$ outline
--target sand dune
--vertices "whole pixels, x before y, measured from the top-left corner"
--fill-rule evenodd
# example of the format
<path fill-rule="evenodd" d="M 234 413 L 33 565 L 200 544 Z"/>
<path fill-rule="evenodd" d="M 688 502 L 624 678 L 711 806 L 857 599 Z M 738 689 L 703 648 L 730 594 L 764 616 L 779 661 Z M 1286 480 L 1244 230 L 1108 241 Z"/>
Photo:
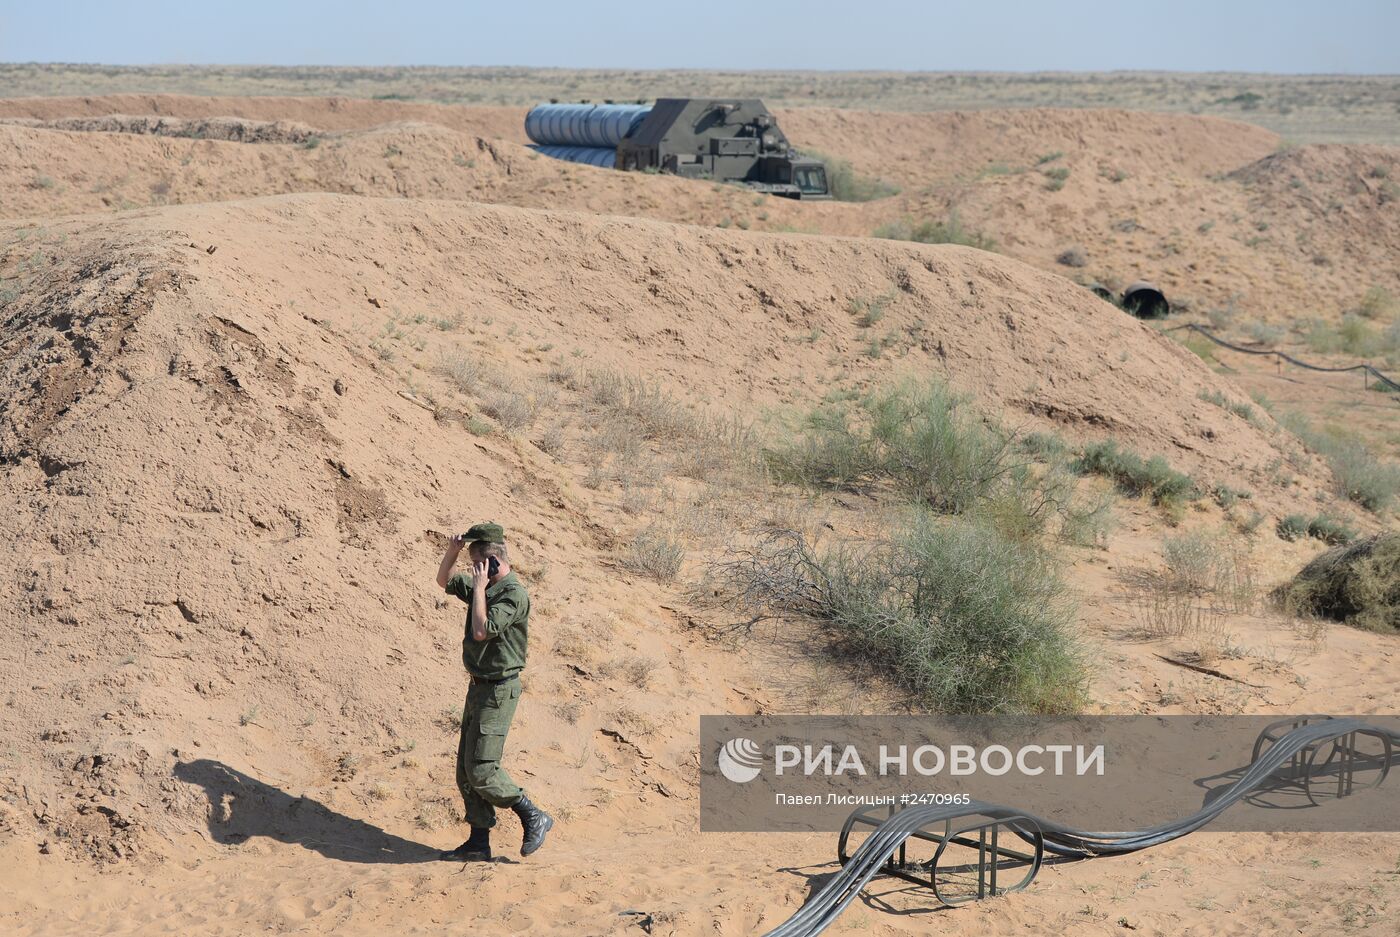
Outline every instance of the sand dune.
<path fill-rule="evenodd" d="M 1106 270 L 1150 254 L 1169 286 L 1186 277 L 1263 314 L 1266 284 L 1319 298 L 1380 276 L 1396 220 L 1375 167 L 1395 161 L 1386 148 L 1326 147 L 1281 151 L 1267 132 L 1200 118 L 1065 112 L 903 116 L 812 110 L 782 117 L 789 132 L 906 186 L 901 196 L 866 204 L 795 204 L 725 187 L 558 165 L 518 145 L 519 112 L 378 102 L 134 97 L 0 102 L 1 201 L 0 524 L 17 549 L 0 566 L 0 832 L 0 929 L 14 934 L 433 933 L 462 925 L 483 933 L 634 934 L 648 914 L 652 934 L 755 934 L 780 922 L 832 868 L 831 836 L 705 836 L 696 831 L 696 713 L 864 710 L 879 704 L 791 640 L 734 645 L 704 630 L 682 589 L 631 573 L 617 557 L 643 519 L 619 479 L 593 479 L 572 374 L 604 369 L 642 376 L 690 412 L 750 419 L 909 375 L 941 374 L 1009 424 L 1085 440 L 1113 436 L 1213 484 L 1247 488 L 1265 518 L 1319 509 L 1331 475 L 1263 414 L 1249 421 L 1201 398 L 1246 399 L 1239 385 L 1059 274 L 1051 252 L 1073 235 Z M 1029 892 L 955 913 L 929 914 L 925 895 L 884 886 L 846 920 L 877 933 L 1246 933 L 1378 927 L 1396 894 L 1394 838 L 1201 835 L 1142 856 L 1050 868 Z M 1398 639 L 1345 630 L 1318 641 L 1268 612 L 1231 619 L 1239 653 L 1219 663 L 1234 681 L 1179 669 L 1133 634 L 1120 571 L 1156 562 L 1165 522 L 1150 505 L 1124 501 L 1110 548 L 1071 556 L 1085 639 L 1096 649 L 1095 709 L 1119 712 L 1384 711 L 1396 695 Z M 536 596 L 528 693 L 512 736 L 512 769 L 564 821 L 539 858 L 465 871 L 430 859 L 461 838 L 451 780 L 461 615 L 432 585 L 442 534 L 487 515 L 507 520 L 517 563 Z M 954 208 L 1007 251 L 758 230 L 785 225 L 839 235 Z M 706 504 L 707 550 L 724 548 L 727 526 L 767 508 L 720 497 Z M 508 432 L 485 401 L 507 383 L 529 402 L 539 426 Z M 1285 577 L 1314 547 L 1268 539 L 1262 582 Z M 836 530 L 868 525 L 876 502 L 842 496 L 826 508 Z M 1268 217 L 1279 243 L 1246 247 L 1233 233 Z M 441 366 L 454 349 L 481 369 L 469 390 Z M 1036 161 L 1056 149 L 1071 175 L 1051 192 Z M 653 438 L 628 451 L 638 463 L 663 456 L 673 441 Z M 1138 231 L 1098 230 L 1133 205 Z M 853 306 L 879 298 L 883 316 L 863 325 Z M 1220 521 L 1205 501 L 1187 525 Z M 508 853 L 519 828 L 506 816 L 500 834 Z M 1177 229 L 1184 249 L 1150 253 Z M 695 479 L 658 478 L 685 497 Z"/>
<path fill-rule="evenodd" d="M 523 150 L 522 110 L 322 99 L 117 96 L 85 99 L 14 99 L 0 102 L 0 138 L 9 171 L 0 175 L 0 207 L 10 217 L 317 191 L 404 197 L 452 198 L 645 217 L 696 224 L 865 236 L 885 225 L 956 218 L 966 230 L 984 233 L 1006 254 L 1083 282 L 1097 281 L 1120 287 L 1141 278 L 1156 281 L 1181 305 L 1278 322 L 1297 309 L 1331 319 L 1352 308 L 1372 285 L 1400 291 L 1400 273 L 1389 260 L 1400 244 L 1400 213 L 1393 180 L 1400 172 L 1400 155 L 1389 147 L 1322 145 L 1279 151 L 1279 138 L 1263 129 L 1215 118 L 1086 110 L 908 114 L 802 109 L 781 116 L 796 143 L 848 160 L 859 172 L 898 184 L 901 194 L 869 203 L 793 203 L 723 186 L 632 176 L 547 161 Z M 1079 248 L 1082 266 L 1066 267 L 1056 261 L 1070 248 Z M 229 139 L 258 142 L 248 152 Z"/>

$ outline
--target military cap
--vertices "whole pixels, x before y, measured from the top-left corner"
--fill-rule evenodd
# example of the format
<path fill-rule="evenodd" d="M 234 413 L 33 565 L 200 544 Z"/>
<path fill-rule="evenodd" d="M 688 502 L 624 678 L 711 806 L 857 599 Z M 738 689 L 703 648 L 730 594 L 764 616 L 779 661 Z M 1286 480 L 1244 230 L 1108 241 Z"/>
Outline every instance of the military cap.
<path fill-rule="evenodd" d="M 486 522 L 473 525 L 463 536 L 463 540 L 469 543 L 479 541 L 484 541 L 492 543 L 504 543 L 504 532 L 502 526 L 494 522 Z"/>

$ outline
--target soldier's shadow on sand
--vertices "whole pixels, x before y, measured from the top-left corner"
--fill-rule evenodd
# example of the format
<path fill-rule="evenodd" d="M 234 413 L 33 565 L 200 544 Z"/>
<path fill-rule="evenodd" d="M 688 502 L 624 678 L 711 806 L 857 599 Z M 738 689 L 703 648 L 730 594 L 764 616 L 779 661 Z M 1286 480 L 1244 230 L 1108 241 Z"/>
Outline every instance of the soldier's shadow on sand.
<path fill-rule="evenodd" d="M 175 764 L 174 777 L 203 788 L 210 805 L 209 832 L 215 842 L 233 846 L 258 836 L 303 846 L 331 859 L 348 862 L 405 864 L 438 860 L 439 850 L 390 834 L 367 822 L 347 817 L 312 799 L 295 796 L 217 761 L 205 759 Z"/>

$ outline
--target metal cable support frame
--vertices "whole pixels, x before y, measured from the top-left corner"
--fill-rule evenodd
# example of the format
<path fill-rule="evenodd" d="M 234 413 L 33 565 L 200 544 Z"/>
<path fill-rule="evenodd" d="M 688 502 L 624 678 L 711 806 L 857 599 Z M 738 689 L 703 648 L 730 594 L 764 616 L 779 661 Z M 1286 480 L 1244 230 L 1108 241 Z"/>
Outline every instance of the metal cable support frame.
<path fill-rule="evenodd" d="M 1065 827 L 1004 806 L 975 801 L 970 804 L 914 807 L 898 811 L 871 833 L 840 871 L 811 896 L 807 903 L 785 922 L 767 933 L 763 937 L 815 937 L 832 924 L 910 836 L 929 824 L 970 815 L 1007 820 L 1012 832 L 1029 842 L 1043 840 L 1044 848 L 1058 856 L 1076 858 L 1128 853 L 1169 842 L 1200 829 L 1232 805 L 1264 786 L 1275 772 L 1308 747 L 1356 733 L 1382 739 L 1386 752 L 1384 771 L 1388 771 L 1393 746 L 1400 742 L 1400 734 L 1349 717 L 1306 724 L 1279 738 L 1253 762 L 1247 771 L 1202 809 L 1186 817 L 1136 831 L 1118 832 L 1094 832 Z"/>

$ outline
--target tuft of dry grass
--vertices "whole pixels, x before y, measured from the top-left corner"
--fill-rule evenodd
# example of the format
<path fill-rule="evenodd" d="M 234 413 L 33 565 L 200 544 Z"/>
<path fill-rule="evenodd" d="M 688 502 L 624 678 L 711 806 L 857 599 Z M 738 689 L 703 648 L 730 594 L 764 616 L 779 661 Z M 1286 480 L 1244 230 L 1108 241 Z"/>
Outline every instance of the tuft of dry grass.
<path fill-rule="evenodd" d="M 659 724 L 649 716 L 630 707 L 622 706 L 613 711 L 610 715 L 610 721 L 629 736 L 648 736 L 653 734 L 659 729 Z"/>
<path fill-rule="evenodd" d="M 565 447 L 565 437 L 562 425 L 556 423 L 543 428 L 532 437 L 531 442 L 544 453 L 553 457 L 558 457 L 563 454 Z"/>
<path fill-rule="evenodd" d="M 419 800 L 415 817 L 415 824 L 420 830 L 435 831 L 459 823 L 462 818 L 452 799 L 444 795 Z"/>
<path fill-rule="evenodd" d="M 639 655 L 634 655 L 622 661 L 622 671 L 628 683 L 639 689 L 646 689 L 658 664 L 654 659 Z"/>
<path fill-rule="evenodd" d="M 621 563 L 628 570 L 664 583 L 674 581 L 680 570 L 685 556 L 685 549 L 674 535 L 655 526 L 648 526 L 633 537 L 621 556 Z"/>
<path fill-rule="evenodd" d="M 595 645 L 588 641 L 580 631 L 571 627 L 563 626 L 557 631 L 553 644 L 553 653 L 558 656 L 567 660 L 586 662 L 592 659 Z"/>
<path fill-rule="evenodd" d="M 476 358 L 459 347 L 453 346 L 440 351 L 432 369 L 445 378 L 462 393 L 474 394 L 481 380 L 481 367 Z"/>
<path fill-rule="evenodd" d="M 576 700 L 568 700 L 566 701 L 554 704 L 553 709 L 556 714 L 564 721 L 570 725 L 575 725 L 582 714 L 583 708 L 582 704 Z"/>

